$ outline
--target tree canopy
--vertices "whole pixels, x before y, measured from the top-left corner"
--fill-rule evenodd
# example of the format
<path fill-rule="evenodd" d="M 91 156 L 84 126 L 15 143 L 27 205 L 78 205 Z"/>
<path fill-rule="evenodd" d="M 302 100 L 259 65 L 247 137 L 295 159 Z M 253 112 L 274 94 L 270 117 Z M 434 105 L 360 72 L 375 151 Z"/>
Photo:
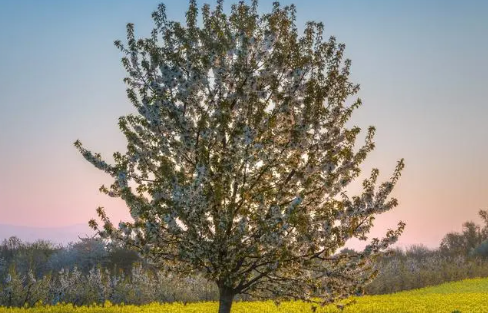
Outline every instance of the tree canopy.
<path fill-rule="evenodd" d="M 478 213 L 484 224 L 480 226 L 470 220 L 462 224 L 462 233 L 455 232 L 451 232 L 445 235 L 442 240 L 440 246 L 440 251 L 444 254 L 450 255 L 477 256 L 488 257 L 488 210 L 480 210 Z"/>
<path fill-rule="evenodd" d="M 149 38 L 136 39 L 133 24 L 127 24 L 127 43 L 114 42 L 124 55 L 122 62 L 127 72 L 127 95 L 139 113 L 120 117 L 119 125 L 127 140 L 127 151 L 113 153 L 115 164 L 110 165 L 98 154 L 85 149 L 78 139 L 74 144 L 88 161 L 114 178 L 113 184 L 99 188 L 111 197 L 119 197 L 126 202 L 133 220 L 113 225 L 101 206 L 97 212 L 104 224 L 101 229 L 93 219 L 90 223 L 101 235 L 135 249 L 165 270 L 182 274 L 198 272 L 218 285 L 220 292 L 220 312 L 229 312 L 234 295 L 248 294 L 258 298 L 288 298 L 311 300 L 316 296 L 326 303 L 358 292 L 375 274 L 370 270 L 372 259 L 397 240 L 404 227 L 402 222 L 382 239 L 373 238 L 362 252 L 351 254 L 335 254 L 352 237 L 366 240 L 376 214 L 388 211 L 397 205 L 397 200 L 389 197 L 404 166 L 403 159 L 398 162 L 391 179 L 377 186 L 378 170 L 373 168 L 370 178 L 363 181 L 364 192 L 351 198 L 344 189 L 360 175 L 360 165 L 374 148 L 374 126 L 367 130 L 364 144 L 355 149 L 360 127 L 345 127 L 354 110 L 362 104 L 359 98 L 348 104 L 348 99 L 359 91 L 359 86 L 349 80 L 351 61 L 343 58 L 345 46 L 332 37 L 324 41 L 322 23 L 307 22 L 302 36 L 297 33 L 295 5 L 282 7 L 275 2 L 270 13 L 259 15 L 257 2 L 233 4 L 229 15 L 224 12 L 223 1 L 219 1 L 213 11 L 207 3 L 201 10 L 201 23 L 196 1 L 192 0 L 186 13 L 186 25 L 167 19 L 163 3 L 152 16 L 156 25 Z"/>

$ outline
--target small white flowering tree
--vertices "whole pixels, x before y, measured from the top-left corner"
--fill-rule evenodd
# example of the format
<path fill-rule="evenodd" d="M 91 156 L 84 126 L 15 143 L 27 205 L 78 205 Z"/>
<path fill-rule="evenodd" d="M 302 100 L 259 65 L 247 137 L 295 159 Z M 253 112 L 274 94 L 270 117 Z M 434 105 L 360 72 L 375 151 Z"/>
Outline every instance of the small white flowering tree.
<path fill-rule="evenodd" d="M 373 148 L 374 127 L 368 129 L 364 145 L 355 150 L 359 127 L 347 128 L 345 124 L 361 103 L 359 99 L 348 106 L 345 101 L 358 92 L 359 86 L 349 82 L 350 60 L 343 60 L 344 45 L 336 43 L 334 36 L 324 42 L 322 23 L 308 22 L 301 37 L 295 25 L 295 7 L 274 3 L 271 14 L 257 14 L 257 1 L 233 5 L 229 15 L 224 13 L 222 0 L 212 12 L 208 4 L 202 7 L 202 23 L 199 27 L 197 1 L 191 0 L 186 16 L 186 25 L 166 19 L 164 4 L 152 15 L 156 25 L 149 38 L 136 40 L 132 23 L 127 26 L 128 44 L 114 43 L 125 55 L 122 62 L 127 71 L 127 95 L 139 112 L 119 118 L 119 125 L 128 140 L 127 153 L 114 153 L 115 165 L 108 165 L 100 156 L 85 149 L 78 140 L 74 144 L 88 161 L 114 178 L 114 182 L 109 188 L 102 186 L 101 191 L 125 201 L 134 220 L 113 225 L 101 207 L 97 213 L 105 225 L 101 229 L 93 219 L 90 223 L 102 237 L 117 241 L 135 249 L 165 270 L 183 274 L 200 273 L 217 284 L 220 292 L 220 312 L 229 312 L 235 295 L 246 294 L 259 298 L 320 300 L 326 303 L 359 291 L 374 276 L 370 261 L 396 240 L 405 226 L 401 222 L 396 230 L 389 230 L 384 239 L 374 239 L 359 253 L 335 254 L 352 237 L 366 240 L 375 215 L 389 210 L 397 205 L 397 200 L 389 197 L 403 167 L 403 159 L 399 162 L 391 179 L 376 188 L 378 170 L 374 169 L 370 178 L 363 181 L 364 191 L 360 196 L 348 197 L 344 190 L 360 173 L 359 166 Z"/>

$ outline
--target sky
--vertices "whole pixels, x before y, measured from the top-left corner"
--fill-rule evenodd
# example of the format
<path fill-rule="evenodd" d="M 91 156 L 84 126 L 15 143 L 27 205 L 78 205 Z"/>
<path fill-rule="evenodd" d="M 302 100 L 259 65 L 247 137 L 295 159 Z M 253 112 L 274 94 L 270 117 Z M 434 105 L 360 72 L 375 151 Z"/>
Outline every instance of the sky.
<path fill-rule="evenodd" d="M 401 220 L 408 224 L 397 245 L 423 244 L 429 247 L 437 247 L 445 233 L 461 230 L 462 223 L 469 220 L 480 222 L 477 214 L 480 209 L 488 209 L 488 99 L 485 92 L 488 83 L 488 1 L 414 0 L 303 0 L 280 2 L 284 5 L 296 2 L 299 31 L 308 20 L 324 22 L 326 36 L 335 35 L 338 41 L 346 44 L 346 56 L 352 60 L 352 80 L 361 84 L 360 96 L 364 104 L 352 117 L 351 123 L 366 129 L 370 125 L 377 126 L 376 147 L 364 164 L 364 173 L 368 175 L 372 166 L 380 169 L 383 181 L 390 176 L 398 160 L 404 157 L 406 166 L 393 194 L 399 201 L 399 206 L 377 218 L 372 236 L 381 236 Z M 148 36 L 153 25 L 151 15 L 161 1 L 97 0 L 72 1 L 60 0 L 0 0 L 0 224 L 40 227 L 62 227 L 83 223 L 96 216 L 95 209 L 103 205 L 114 223 L 129 218 L 128 209 L 120 199 L 109 198 L 97 190 L 102 184 L 111 184 L 111 178 L 85 161 L 72 144 L 79 138 L 87 149 L 100 153 L 110 161 L 114 151 L 125 151 L 126 142 L 117 125 L 118 118 L 134 111 L 125 94 L 125 72 L 120 62 L 121 54 L 112 44 L 115 39 L 125 39 L 125 24 L 134 22 L 138 38 Z M 188 1 L 166 1 L 168 19 L 183 21 Z M 260 0 L 260 12 L 270 11 L 272 1 Z M 227 0 L 226 9 L 234 1 Z"/>

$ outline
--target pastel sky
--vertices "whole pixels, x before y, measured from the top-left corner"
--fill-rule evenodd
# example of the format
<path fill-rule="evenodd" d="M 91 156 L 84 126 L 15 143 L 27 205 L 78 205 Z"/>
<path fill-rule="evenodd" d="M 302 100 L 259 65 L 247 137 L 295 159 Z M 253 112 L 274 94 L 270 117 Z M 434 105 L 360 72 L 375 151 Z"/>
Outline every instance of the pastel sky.
<path fill-rule="evenodd" d="M 352 79 L 362 85 L 360 95 L 364 104 L 352 118 L 352 123 L 365 128 L 371 124 L 377 127 L 377 147 L 364 164 L 365 174 L 374 166 L 380 169 L 383 179 L 389 177 L 398 159 L 405 158 L 406 167 L 394 193 L 401 205 L 379 217 L 372 235 L 379 236 L 402 220 L 408 225 L 399 242 L 402 246 L 421 243 L 434 248 L 448 231 L 461 231 L 461 224 L 468 219 L 479 222 L 477 211 L 488 208 L 488 20 L 488 1 L 426 0 L 304 0 L 280 2 L 285 5 L 296 1 L 300 30 L 307 20 L 324 21 L 326 36 L 335 35 L 340 42 L 346 43 L 346 56 L 352 59 Z M 111 182 L 110 178 L 85 161 L 74 147 L 73 142 L 78 138 L 88 148 L 111 160 L 113 151 L 125 151 L 125 139 L 117 127 L 118 117 L 134 111 L 125 96 L 124 71 L 120 62 L 121 53 L 112 45 L 115 39 L 124 39 L 126 22 L 135 23 L 137 36 L 148 36 L 152 26 L 151 13 L 160 1 L 100 0 L 69 1 L 63 0 L 0 0 L 0 224 L 53 227 L 84 223 L 94 216 L 96 206 L 104 206 L 114 222 L 128 217 L 128 210 L 120 200 L 110 198 L 98 192 L 100 186 Z M 175 0 L 166 2 L 169 19 L 183 20 L 188 1 Z M 261 11 L 269 11 L 272 1 L 260 0 Z"/>

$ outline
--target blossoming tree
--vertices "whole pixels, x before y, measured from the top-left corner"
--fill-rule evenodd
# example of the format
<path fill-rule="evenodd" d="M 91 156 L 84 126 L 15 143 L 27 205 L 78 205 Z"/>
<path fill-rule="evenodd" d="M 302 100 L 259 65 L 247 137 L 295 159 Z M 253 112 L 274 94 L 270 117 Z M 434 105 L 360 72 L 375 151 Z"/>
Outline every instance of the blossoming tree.
<path fill-rule="evenodd" d="M 213 11 L 208 4 L 202 7 L 202 22 L 198 23 L 198 6 L 192 0 L 186 13 L 186 25 L 166 19 L 164 4 L 153 15 L 155 27 L 149 38 L 136 40 L 132 23 L 127 26 L 127 44 L 114 42 L 124 54 L 122 62 L 127 71 L 128 97 L 139 113 L 120 117 L 118 125 L 127 138 L 127 153 L 114 153 L 114 166 L 107 163 L 97 154 L 85 149 L 78 140 L 74 144 L 88 161 L 114 178 L 111 187 L 102 186 L 100 190 L 110 196 L 123 198 L 134 220 L 113 225 L 101 207 L 97 213 L 105 225 L 100 229 L 95 221 L 89 221 L 102 237 L 120 242 L 135 249 L 165 270 L 183 274 L 200 273 L 217 284 L 220 292 L 220 313 L 229 312 L 235 295 L 246 294 L 259 298 L 319 300 L 325 303 L 356 293 L 375 275 L 370 262 L 399 237 L 405 225 L 400 222 L 396 230 L 389 230 L 383 239 L 372 239 L 361 253 L 335 254 L 352 237 L 366 240 L 375 215 L 389 210 L 397 205 L 396 199 L 389 197 L 403 167 L 403 160 L 399 161 L 391 179 L 377 186 L 378 169 L 374 169 L 370 177 L 363 182 L 364 193 L 350 198 L 344 190 L 360 173 L 359 166 L 373 148 L 374 127 L 369 127 L 363 145 L 355 149 L 356 139 L 360 132 L 358 127 L 346 128 L 346 122 L 362 102 L 358 99 L 347 105 L 346 100 L 358 92 L 359 86 L 349 82 L 350 60 L 343 59 L 344 45 L 337 43 L 334 37 L 324 41 L 322 23 L 308 22 L 302 36 L 297 31 L 294 6 L 283 7 L 275 2 L 269 14 L 258 15 L 257 0 L 248 5 L 243 2 L 233 5 L 230 14 L 225 14 L 221 0 Z"/>

